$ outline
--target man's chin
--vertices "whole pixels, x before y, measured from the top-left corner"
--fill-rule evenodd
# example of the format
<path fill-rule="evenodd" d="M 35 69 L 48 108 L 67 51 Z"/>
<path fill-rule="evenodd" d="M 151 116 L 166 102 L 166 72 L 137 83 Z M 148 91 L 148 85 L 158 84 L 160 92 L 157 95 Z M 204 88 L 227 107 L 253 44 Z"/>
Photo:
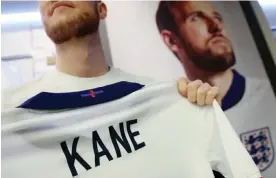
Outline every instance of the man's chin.
<path fill-rule="evenodd" d="M 233 51 L 228 48 L 220 46 L 221 47 L 215 48 L 211 48 L 210 51 L 211 56 L 217 57 L 220 58 L 224 58 L 226 56 L 232 55 Z"/>
<path fill-rule="evenodd" d="M 230 66 L 216 65 L 211 66 L 209 65 L 198 65 L 198 69 L 199 68 L 203 71 L 211 73 L 219 73 L 224 72 L 230 68 Z"/>
<path fill-rule="evenodd" d="M 202 57 L 198 57 L 197 60 L 194 60 L 195 65 L 200 69 L 204 71 L 217 73 L 226 71 L 227 70 L 232 67 L 235 63 L 235 59 L 232 55 L 228 55 L 226 56 L 217 56 L 215 57 L 213 56 L 209 58 L 205 57 L 207 56 Z"/>
<path fill-rule="evenodd" d="M 90 34 L 96 33 L 98 29 L 98 24 L 90 24 L 82 26 L 78 25 L 80 26 L 75 25 L 71 26 L 67 24 L 63 25 L 59 24 L 61 25 L 54 27 L 56 28 L 46 28 L 46 32 L 49 38 L 56 44 L 61 44 L 70 40 L 73 38 L 78 38 L 83 37 Z M 78 27 L 80 28 L 76 28 L 76 26 Z"/>

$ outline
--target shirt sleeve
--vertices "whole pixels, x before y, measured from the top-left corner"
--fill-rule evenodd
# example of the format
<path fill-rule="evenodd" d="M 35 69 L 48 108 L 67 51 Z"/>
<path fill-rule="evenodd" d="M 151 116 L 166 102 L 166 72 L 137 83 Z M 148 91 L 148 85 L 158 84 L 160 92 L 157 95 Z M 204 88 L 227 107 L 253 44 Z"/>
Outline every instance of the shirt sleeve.
<path fill-rule="evenodd" d="M 221 109 L 217 102 L 213 102 L 213 107 L 206 109 L 206 122 L 211 127 L 207 127 L 206 130 L 208 134 L 206 134 L 207 138 L 207 158 L 211 165 L 212 169 L 218 171 L 226 177 L 229 178 L 262 178 L 259 170 L 237 135 L 231 125 L 224 113 Z"/>

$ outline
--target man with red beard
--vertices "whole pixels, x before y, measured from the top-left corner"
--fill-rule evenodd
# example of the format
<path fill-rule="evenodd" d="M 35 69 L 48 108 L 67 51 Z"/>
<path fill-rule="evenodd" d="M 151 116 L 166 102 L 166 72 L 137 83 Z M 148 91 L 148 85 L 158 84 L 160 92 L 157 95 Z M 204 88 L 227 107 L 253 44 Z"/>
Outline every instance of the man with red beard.
<path fill-rule="evenodd" d="M 4 93 L 2 107 L 2 176 L 9 178 L 43 178 L 56 177 L 60 178 L 71 177 L 136 177 L 166 177 L 185 176 L 202 178 L 212 177 L 210 165 L 218 167 L 229 175 L 249 175 L 253 178 L 259 177 L 259 172 L 237 138 L 216 102 L 210 107 L 201 107 L 193 105 L 182 98 L 177 93 L 177 89 L 184 92 L 192 102 L 196 101 L 201 105 L 214 98 L 212 90 L 216 89 L 197 81 L 186 85 L 184 80 L 180 80 L 178 88 L 174 88 L 172 84 L 157 84 L 149 79 L 132 75 L 106 65 L 98 31 L 99 21 L 106 17 L 107 10 L 105 4 L 99 1 L 40 1 L 39 5 L 42 18 L 46 32 L 55 44 L 57 56 L 56 62 L 57 70 L 39 79 Z M 237 166 L 242 163 L 247 166 L 243 171 L 239 171 Z M 230 144 L 236 148 L 230 151 Z M 220 137 L 227 138 L 221 141 Z M 233 158 L 232 151 L 236 152 Z"/>
<path fill-rule="evenodd" d="M 241 100 L 245 86 L 243 76 L 231 68 L 235 63 L 236 61 L 231 41 L 226 31 L 221 14 L 214 8 L 210 2 L 194 1 L 178 1 L 180 2 L 161 1 L 156 14 L 156 22 L 162 38 L 164 42 L 177 57 L 182 64 L 189 79 L 193 80 L 200 79 L 211 84 L 212 85 L 220 87 L 220 95 L 223 99 L 222 104 L 223 111 L 229 109 L 236 105 Z M 234 82 L 239 81 L 240 92 L 236 90 L 233 97 L 232 84 L 233 79 Z"/>
<path fill-rule="evenodd" d="M 254 78 L 245 77 L 232 67 L 236 62 L 236 58 L 231 40 L 226 31 L 226 27 L 222 16 L 212 4 L 210 1 L 161 1 L 156 12 L 156 23 L 162 39 L 167 46 L 175 55 L 182 65 L 189 79 L 192 80 L 199 79 L 212 85 L 220 88 L 220 96 L 222 99 L 222 109 L 224 110 L 235 130 L 240 136 L 242 141 L 255 162 L 263 173 L 264 177 L 272 178 L 275 174 L 273 160 L 273 142 L 276 143 L 276 130 L 275 113 L 276 103 L 271 86 L 268 80 L 262 80 Z M 267 143 L 254 138 L 263 132 L 267 133 L 266 138 L 273 137 Z M 253 148 L 257 143 L 267 148 L 262 151 Z M 250 141 L 246 138 L 253 137 Z"/>

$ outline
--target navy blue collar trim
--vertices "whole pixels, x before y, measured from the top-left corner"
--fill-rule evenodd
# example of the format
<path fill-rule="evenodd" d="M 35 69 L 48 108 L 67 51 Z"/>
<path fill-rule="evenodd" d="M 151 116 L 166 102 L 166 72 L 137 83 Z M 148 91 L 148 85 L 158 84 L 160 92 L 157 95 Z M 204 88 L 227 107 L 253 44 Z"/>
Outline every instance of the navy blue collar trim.
<path fill-rule="evenodd" d="M 89 106 L 100 104 L 119 99 L 136 91 L 144 87 L 144 85 L 124 81 L 97 88 L 75 92 L 63 93 L 56 93 L 42 92 L 34 96 L 23 103 L 18 108 L 32 109 L 41 110 L 51 110 L 70 109 Z"/>
<path fill-rule="evenodd" d="M 244 77 L 240 74 L 237 71 L 233 70 L 233 80 L 229 90 L 225 96 L 222 101 L 222 108 L 225 112 L 228 109 L 232 108 L 234 106 L 238 103 L 239 103 L 242 98 L 244 95 L 246 87 L 246 84 L 245 77 Z"/>

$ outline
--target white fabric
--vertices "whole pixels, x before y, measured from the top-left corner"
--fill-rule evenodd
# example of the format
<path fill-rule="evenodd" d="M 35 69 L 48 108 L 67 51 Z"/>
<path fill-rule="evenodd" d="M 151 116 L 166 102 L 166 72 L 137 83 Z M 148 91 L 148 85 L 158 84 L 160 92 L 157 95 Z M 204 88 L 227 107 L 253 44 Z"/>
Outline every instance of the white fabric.
<path fill-rule="evenodd" d="M 108 178 L 112 177 L 129 178 L 166 178 L 170 177 L 201 178 L 213 178 L 212 169 L 220 171 L 228 178 L 259 178 L 260 174 L 257 168 L 239 140 L 222 111 L 216 102 L 210 107 L 200 107 L 192 104 L 178 94 L 176 83 L 152 83 L 145 78 L 138 78 L 113 68 L 109 73 L 102 77 L 91 79 L 82 79 L 59 73 L 52 74 L 22 87 L 4 94 L 5 98 L 10 100 L 3 100 L 2 115 L 2 178 L 67 178 L 75 176 L 82 178 Z M 146 87 L 121 99 L 107 103 L 73 110 L 59 111 L 38 111 L 15 108 L 14 107 L 27 98 L 42 91 L 55 92 L 67 92 L 88 89 L 117 82 L 122 80 L 136 82 L 140 81 L 148 83 Z M 120 137 L 125 134 L 131 149 L 131 153 L 127 153 L 123 146 L 118 142 L 119 148 L 116 153 L 115 146 L 111 139 L 115 136 L 108 131 L 112 125 Z M 99 166 L 95 155 L 96 149 L 101 153 L 103 146 L 95 142 L 97 132 L 108 151 L 99 160 Z M 71 159 L 68 164 L 65 154 L 62 150 L 61 145 L 68 150 L 68 157 L 79 154 L 78 159 Z M 79 162 L 81 158 L 86 162 L 86 168 Z M 73 175 L 70 170 L 77 170 Z M 73 142 L 77 143 L 74 148 Z"/>

